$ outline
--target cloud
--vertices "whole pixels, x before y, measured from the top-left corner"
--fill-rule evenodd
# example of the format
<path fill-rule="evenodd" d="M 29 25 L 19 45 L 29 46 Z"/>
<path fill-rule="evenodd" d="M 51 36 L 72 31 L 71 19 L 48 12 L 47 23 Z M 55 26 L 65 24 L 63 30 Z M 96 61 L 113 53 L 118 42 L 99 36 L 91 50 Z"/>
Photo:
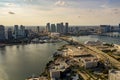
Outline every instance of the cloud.
<path fill-rule="evenodd" d="M 111 10 L 114 12 L 112 13 L 116 14 L 120 14 L 120 9 L 115 8 Z"/>
<path fill-rule="evenodd" d="M 117 11 L 120 10 L 116 8 L 112 10 Z"/>
<path fill-rule="evenodd" d="M 16 14 L 15 13 L 10 11 L 10 12 L 7 13 L 14 15 L 12 14 Z"/>
<path fill-rule="evenodd" d="M 105 4 L 99 6 L 102 8 L 107 8 L 109 7 Z"/>
<path fill-rule="evenodd" d="M 16 7 L 19 6 L 14 3 L 5 3 L 4 5 L 7 7 Z"/>
<path fill-rule="evenodd" d="M 24 2 L 29 1 L 27 2 L 32 2 L 34 0 L 24 0 Z"/>
<path fill-rule="evenodd" d="M 71 23 L 72 24 L 92 24 L 109 23 L 114 24 L 119 22 L 120 20 L 120 18 L 117 16 L 120 16 L 120 7 L 118 6 L 113 6 L 113 4 L 106 1 L 109 1 L 107 0 L 14 0 L 10 1 L 10 0 L 6 2 L 1 2 L 2 0 L 0 2 L 0 11 L 1 9 L 0 17 L 1 17 L 5 20 L 2 20 L 4 24 L 12 24 L 16 23 L 27 24 L 39 24 L 39 21 L 41 21 L 41 24 L 45 25 L 44 24 L 47 22 L 67 21 Z M 19 21 L 16 21 L 16 18 L 19 18 Z M 10 16 L 13 15 L 15 15 L 14 16 Z M 16 15 L 13 14 L 18 14 Z M 10 20 L 13 19 L 12 21 Z M 23 19 L 24 17 L 24 21 Z M 34 20 L 36 21 L 33 21 Z"/>
<path fill-rule="evenodd" d="M 62 6 L 60 7 L 64 6 L 67 6 L 67 3 L 64 1 L 60 0 L 56 2 L 55 3 L 56 6 Z"/>
<path fill-rule="evenodd" d="M 78 18 L 81 18 L 81 16 L 78 16 Z"/>

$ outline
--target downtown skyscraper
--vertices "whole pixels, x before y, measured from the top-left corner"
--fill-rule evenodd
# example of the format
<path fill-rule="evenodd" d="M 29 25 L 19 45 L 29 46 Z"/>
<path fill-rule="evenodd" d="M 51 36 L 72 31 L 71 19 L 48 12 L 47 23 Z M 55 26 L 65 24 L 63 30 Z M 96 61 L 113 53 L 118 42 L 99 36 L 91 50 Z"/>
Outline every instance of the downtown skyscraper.
<path fill-rule="evenodd" d="M 0 25 L 0 41 L 4 41 L 5 39 L 5 27 L 2 25 Z"/>
<path fill-rule="evenodd" d="M 67 34 L 68 33 L 68 29 L 69 25 L 68 23 L 65 23 L 65 26 L 63 22 L 60 23 L 55 24 L 57 25 L 53 24 L 47 23 L 46 27 L 46 31 L 51 32 L 56 32 L 62 34 Z"/>

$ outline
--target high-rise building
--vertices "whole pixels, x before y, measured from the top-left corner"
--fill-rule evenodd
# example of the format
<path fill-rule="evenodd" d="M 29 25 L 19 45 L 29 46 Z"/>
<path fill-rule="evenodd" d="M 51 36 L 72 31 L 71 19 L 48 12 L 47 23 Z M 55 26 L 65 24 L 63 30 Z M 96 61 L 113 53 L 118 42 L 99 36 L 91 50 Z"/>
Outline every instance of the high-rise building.
<path fill-rule="evenodd" d="M 38 25 L 37 27 L 37 33 L 41 32 L 40 31 L 40 27 Z"/>
<path fill-rule="evenodd" d="M 65 23 L 64 30 L 64 34 L 67 34 L 68 32 L 68 28 L 69 24 L 67 23 Z"/>
<path fill-rule="evenodd" d="M 64 26 L 63 22 L 61 22 L 60 33 L 62 33 L 63 35 L 64 31 Z"/>
<path fill-rule="evenodd" d="M 64 32 L 64 27 L 63 23 L 57 23 L 57 32 L 61 34 L 65 33 Z"/>
<path fill-rule="evenodd" d="M 46 27 L 46 31 L 51 32 L 50 23 L 47 23 Z"/>
<path fill-rule="evenodd" d="M 17 39 L 18 38 L 19 28 L 18 30 L 18 25 L 15 25 L 14 28 L 14 38 Z"/>
<path fill-rule="evenodd" d="M 100 25 L 101 34 L 102 33 L 104 33 L 111 32 L 111 26 L 109 25 Z"/>
<path fill-rule="evenodd" d="M 20 27 L 19 34 L 18 32 L 19 37 L 23 38 L 24 36 L 25 38 L 25 26 L 21 25 Z"/>
<path fill-rule="evenodd" d="M 15 39 L 24 38 L 25 36 L 25 26 L 21 25 L 19 29 L 19 27 L 20 26 L 16 25 L 14 27 L 14 37 Z"/>
<path fill-rule="evenodd" d="M 59 23 L 57 23 L 57 32 L 60 33 L 61 33 L 61 24 Z"/>
<path fill-rule="evenodd" d="M 56 32 L 56 28 L 55 24 L 51 24 L 51 32 Z"/>
<path fill-rule="evenodd" d="M 0 25 L 0 41 L 4 41 L 5 39 L 5 27 L 2 25 Z"/>
<path fill-rule="evenodd" d="M 7 32 L 8 36 L 8 40 L 14 39 L 13 38 L 13 33 L 11 28 L 8 28 Z"/>
<path fill-rule="evenodd" d="M 120 31 L 120 23 L 119 25 L 119 33 Z"/>
<path fill-rule="evenodd" d="M 25 36 L 26 38 L 29 37 L 29 30 L 25 29 Z"/>
<path fill-rule="evenodd" d="M 57 32 L 63 34 L 67 34 L 68 32 L 68 28 L 69 24 L 67 23 L 65 23 L 65 25 L 62 23 L 64 22 L 60 23 L 57 23 Z"/>
<path fill-rule="evenodd" d="M 49 23 L 47 23 L 46 27 L 46 31 L 51 32 L 57 32 L 61 34 L 67 34 L 68 32 L 68 23 L 65 23 L 65 27 L 62 21 L 61 23 L 57 23 L 56 25 L 54 24 L 49 25 L 51 24 Z"/>

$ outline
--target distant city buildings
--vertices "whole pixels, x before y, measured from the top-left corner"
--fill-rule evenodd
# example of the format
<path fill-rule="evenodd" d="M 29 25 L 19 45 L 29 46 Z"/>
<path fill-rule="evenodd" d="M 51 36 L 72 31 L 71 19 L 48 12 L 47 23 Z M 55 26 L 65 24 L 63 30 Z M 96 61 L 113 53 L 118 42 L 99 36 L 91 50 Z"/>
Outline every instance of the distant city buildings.
<path fill-rule="evenodd" d="M 45 34 L 51 33 L 55 33 L 53 34 L 58 36 L 58 32 L 60 36 L 61 35 L 71 35 L 75 36 L 86 35 L 93 35 L 91 34 L 100 35 L 108 36 L 112 37 L 110 36 L 120 37 L 119 32 L 120 34 L 120 24 L 116 26 L 107 25 L 93 26 L 69 26 L 69 23 L 68 22 L 64 23 L 62 22 L 60 23 L 53 24 L 47 23 L 45 28 L 45 26 L 32 26 L 14 25 L 14 29 L 13 27 L 7 27 L 9 28 L 2 26 L 4 25 L 0 25 L 0 41 L 5 41 L 7 38 L 8 40 L 17 39 L 15 40 L 21 39 L 32 36 L 33 38 L 36 34 L 47 33 Z"/>
<path fill-rule="evenodd" d="M 13 38 L 13 33 L 11 28 L 8 28 L 7 33 L 8 37 L 7 35 L 8 40 L 14 39 Z"/>
<path fill-rule="evenodd" d="M 46 27 L 46 31 L 50 32 L 51 31 L 50 24 L 51 23 L 47 23 Z"/>
<path fill-rule="evenodd" d="M 25 26 L 21 25 L 20 28 L 20 37 L 24 38 L 25 36 Z"/>
<path fill-rule="evenodd" d="M 60 23 L 60 33 L 63 34 L 64 34 L 64 29 L 65 31 L 63 23 L 64 22 Z"/>
<path fill-rule="evenodd" d="M 120 23 L 119 25 L 119 33 L 120 31 Z"/>
<path fill-rule="evenodd" d="M 38 25 L 37 27 L 37 33 L 41 32 L 40 31 L 40 27 Z"/>
<path fill-rule="evenodd" d="M 14 28 L 14 37 L 16 40 L 19 32 L 18 27 L 18 25 L 15 25 Z"/>
<path fill-rule="evenodd" d="M 18 39 L 26 37 L 25 36 L 25 26 L 21 25 L 20 27 L 17 25 L 14 26 L 14 30 L 13 34 L 15 39 Z"/>
<path fill-rule="evenodd" d="M 100 25 L 100 33 L 104 33 L 115 32 L 120 32 L 120 25 L 118 26 L 105 25 Z"/>
<path fill-rule="evenodd" d="M 56 28 L 55 24 L 51 24 L 51 32 L 56 32 Z"/>
<path fill-rule="evenodd" d="M 110 25 L 100 25 L 101 34 L 102 33 L 112 32 L 110 31 L 112 30 Z"/>
<path fill-rule="evenodd" d="M 67 34 L 68 32 L 68 30 L 69 24 L 67 23 L 66 22 L 64 26 L 63 22 L 60 23 L 55 24 L 57 25 L 53 24 L 47 23 L 46 27 L 46 31 L 51 32 L 56 32 L 62 34 Z"/>
<path fill-rule="evenodd" d="M 28 39 L 29 35 L 29 30 L 25 29 L 25 37 L 27 37 Z"/>
<path fill-rule="evenodd" d="M 68 33 L 69 23 L 65 23 L 64 32 L 66 35 Z"/>
<path fill-rule="evenodd" d="M 29 39 L 27 38 L 32 38 L 36 36 L 37 34 L 38 36 L 40 32 L 40 35 L 43 31 L 44 33 L 45 27 L 35 26 L 30 27 L 32 26 L 27 26 L 19 25 L 21 26 L 17 25 L 12 26 L 14 27 L 10 26 L 6 27 L 2 25 L 0 25 L 0 42 L 4 42 L 8 43 L 6 42 L 11 43 L 9 42 L 15 43 L 13 42 L 17 43 L 15 42 L 21 42 L 27 40 Z"/>
<path fill-rule="evenodd" d="M 5 39 L 5 29 L 3 25 L 0 25 L 0 41 L 4 41 Z"/>
<path fill-rule="evenodd" d="M 90 35 L 98 32 L 98 30 L 99 26 L 70 26 L 68 29 L 68 34 L 77 36 L 82 35 Z"/>
<path fill-rule="evenodd" d="M 62 33 L 61 24 L 59 23 L 57 23 L 57 31 L 58 33 Z"/>
<path fill-rule="evenodd" d="M 70 35 L 74 35 L 72 36 L 76 35 L 74 36 L 87 35 L 93 35 L 91 34 L 101 35 L 108 36 L 108 34 L 108 33 L 113 33 L 117 34 L 115 33 L 120 33 L 120 25 L 117 26 L 116 24 L 116 26 L 112 25 L 99 25 L 101 26 L 97 25 L 99 26 L 69 26 L 68 31 L 69 36 Z M 109 35 L 110 36 L 114 36 L 114 34 L 110 35 L 112 34 Z M 116 34 L 115 36 L 117 36 Z M 118 36 L 119 36 L 119 35 L 118 34 Z"/>

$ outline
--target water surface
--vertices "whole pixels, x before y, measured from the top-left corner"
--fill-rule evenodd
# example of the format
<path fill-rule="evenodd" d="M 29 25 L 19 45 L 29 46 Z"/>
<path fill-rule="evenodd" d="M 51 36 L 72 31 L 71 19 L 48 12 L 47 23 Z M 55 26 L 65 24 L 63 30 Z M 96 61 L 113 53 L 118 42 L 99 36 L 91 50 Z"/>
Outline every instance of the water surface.
<path fill-rule="evenodd" d="M 34 74 L 37 75 L 39 75 L 44 70 L 46 63 L 52 59 L 52 55 L 57 49 L 58 48 L 64 44 L 66 43 L 64 42 L 60 42 L 62 43 L 53 43 L 37 44 L 33 44 L 23 45 L 19 45 L 7 46 L 3 48 L 0 48 L 0 80 L 26 80 L 24 79 Z"/>
<path fill-rule="evenodd" d="M 64 42 L 60 42 L 62 43 L 55 43 L 57 44 L 52 43 L 38 44 L 19 45 L 7 46 L 3 48 L 0 48 L 0 80 L 26 80 L 24 79 L 34 74 L 37 75 L 39 75 L 44 70 L 46 63 L 52 59 L 52 55 L 58 48 L 64 44 L 67 44 Z M 78 41 L 82 43 L 86 42 L 84 41 L 93 40 L 98 40 L 110 43 L 120 44 L 120 38 L 114 38 L 110 37 L 100 36 L 90 35 L 92 36 L 84 36 L 76 37 L 72 37 L 73 39 Z"/>

